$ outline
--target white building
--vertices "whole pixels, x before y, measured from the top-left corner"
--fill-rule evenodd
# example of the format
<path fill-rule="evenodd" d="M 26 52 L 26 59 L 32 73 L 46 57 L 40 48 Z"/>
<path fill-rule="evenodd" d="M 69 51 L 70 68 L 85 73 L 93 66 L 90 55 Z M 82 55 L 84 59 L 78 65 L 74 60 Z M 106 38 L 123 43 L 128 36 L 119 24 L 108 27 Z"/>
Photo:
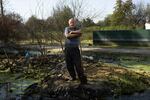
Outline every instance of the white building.
<path fill-rule="evenodd" d="M 150 23 L 145 22 L 147 23 L 145 23 L 145 28 L 146 30 L 150 30 Z"/>
<path fill-rule="evenodd" d="M 146 30 L 150 30 L 150 17 L 147 16 L 146 19 L 145 28 Z"/>

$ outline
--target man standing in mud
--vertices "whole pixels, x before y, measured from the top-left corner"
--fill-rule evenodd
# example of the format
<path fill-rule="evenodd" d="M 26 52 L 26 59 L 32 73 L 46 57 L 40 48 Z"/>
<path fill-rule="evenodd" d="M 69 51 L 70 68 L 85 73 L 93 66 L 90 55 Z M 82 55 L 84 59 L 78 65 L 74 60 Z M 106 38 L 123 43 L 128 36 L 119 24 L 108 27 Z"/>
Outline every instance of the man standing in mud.
<path fill-rule="evenodd" d="M 80 42 L 81 30 L 77 27 L 76 22 L 77 24 L 77 19 L 73 18 L 70 18 L 68 22 L 69 26 L 65 28 L 65 30 L 64 34 L 66 38 L 65 45 L 65 58 L 68 71 L 72 79 L 71 80 L 73 81 L 77 79 L 76 76 L 76 72 L 78 75 L 78 77 L 82 85 L 83 84 L 87 84 L 87 79 L 85 75 L 84 76 L 84 71 L 82 66 L 81 65 L 81 57 L 79 47 Z"/>

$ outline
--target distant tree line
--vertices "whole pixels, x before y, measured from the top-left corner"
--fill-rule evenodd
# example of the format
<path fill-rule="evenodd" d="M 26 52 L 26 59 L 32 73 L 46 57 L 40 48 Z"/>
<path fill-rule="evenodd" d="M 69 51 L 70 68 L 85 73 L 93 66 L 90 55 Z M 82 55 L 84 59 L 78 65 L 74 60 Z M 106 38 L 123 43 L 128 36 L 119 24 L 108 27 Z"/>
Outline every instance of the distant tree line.
<path fill-rule="evenodd" d="M 92 18 L 88 16 L 81 19 L 80 17 L 82 13 L 83 0 L 71 1 L 72 6 L 71 7 L 67 5 L 58 5 L 54 8 L 53 9 L 53 14 L 46 19 L 40 19 L 33 15 L 25 22 L 24 23 L 20 15 L 15 13 L 4 13 L 6 12 L 4 8 L 2 0 L 0 0 L 1 7 L 0 20 L 0 40 L 4 42 L 15 41 L 31 39 L 34 43 L 34 41 L 38 41 L 39 43 L 43 41 L 44 38 L 45 42 L 47 40 L 54 40 L 61 43 L 62 45 L 63 37 L 63 32 L 68 23 L 68 19 L 72 17 L 74 17 L 79 18 L 81 23 L 83 27 L 96 26 L 104 26 L 102 27 L 109 26 L 119 26 L 123 25 L 125 26 L 129 26 L 133 29 L 138 28 L 143 28 L 144 26 L 146 16 L 150 17 L 150 3 L 145 6 L 142 2 L 138 4 L 137 5 L 133 4 L 132 0 L 127 0 L 124 2 L 121 0 L 116 0 L 115 8 L 113 12 L 113 14 L 106 16 L 104 20 L 97 23 L 94 23 L 93 19 Z M 80 7 L 78 6 L 80 3 Z"/>
<path fill-rule="evenodd" d="M 99 21 L 97 24 L 101 26 L 117 26 L 121 25 L 125 26 L 129 26 L 133 29 L 140 28 L 144 28 L 145 20 L 146 17 L 149 17 L 150 19 L 150 4 L 145 5 L 141 2 L 139 2 L 139 3 L 135 5 L 132 1 L 133 0 L 126 0 L 124 3 L 123 0 L 116 0 L 116 3 L 114 9 L 113 14 L 111 14 L 105 17 L 106 18 L 102 21 Z"/>

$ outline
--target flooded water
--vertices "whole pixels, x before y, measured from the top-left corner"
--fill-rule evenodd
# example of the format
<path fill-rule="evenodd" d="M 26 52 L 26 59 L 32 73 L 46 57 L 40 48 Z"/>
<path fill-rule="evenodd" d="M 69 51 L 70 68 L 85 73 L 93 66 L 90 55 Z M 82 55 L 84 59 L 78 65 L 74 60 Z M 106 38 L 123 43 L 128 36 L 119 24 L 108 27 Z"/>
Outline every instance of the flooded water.
<path fill-rule="evenodd" d="M 91 59 L 91 58 L 95 60 L 109 64 L 113 66 L 120 66 L 125 67 L 130 69 L 141 70 L 150 72 L 150 57 L 145 55 L 146 56 L 141 55 L 129 54 L 113 54 L 105 53 L 91 52 L 93 53 L 89 52 L 85 52 L 84 56 L 85 55 L 87 55 L 87 58 Z"/>
<path fill-rule="evenodd" d="M 7 99 L 10 98 L 17 98 L 22 97 L 20 96 L 24 94 L 24 90 L 29 86 L 39 81 L 31 79 L 28 79 L 22 78 L 22 74 L 12 74 L 4 72 L 0 72 L 0 100 L 6 100 L 7 97 Z"/>
<path fill-rule="evenodd" d="M 150 94 L 149 96 L 150 92 L 150 89 L 148 89 L 142 93 L 135 93 L 131 95 L 122 95 L 117 97 L 113 97 L 109 96 L 111 97 L 106 97 L 105 100 L 150 100 Z"/>

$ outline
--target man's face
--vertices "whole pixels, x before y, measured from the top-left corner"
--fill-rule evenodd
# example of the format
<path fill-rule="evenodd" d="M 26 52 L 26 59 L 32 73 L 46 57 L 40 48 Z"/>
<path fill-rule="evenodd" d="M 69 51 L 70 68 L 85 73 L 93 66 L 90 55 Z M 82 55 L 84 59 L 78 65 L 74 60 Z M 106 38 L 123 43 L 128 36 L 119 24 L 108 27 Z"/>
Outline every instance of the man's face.
<path fill-rule="evenodd" d="M 76 23 L 77 22 L 73 19 L 70 19 L 69 22 L 68 22 L 70 27 L 75 27 Z"/>

